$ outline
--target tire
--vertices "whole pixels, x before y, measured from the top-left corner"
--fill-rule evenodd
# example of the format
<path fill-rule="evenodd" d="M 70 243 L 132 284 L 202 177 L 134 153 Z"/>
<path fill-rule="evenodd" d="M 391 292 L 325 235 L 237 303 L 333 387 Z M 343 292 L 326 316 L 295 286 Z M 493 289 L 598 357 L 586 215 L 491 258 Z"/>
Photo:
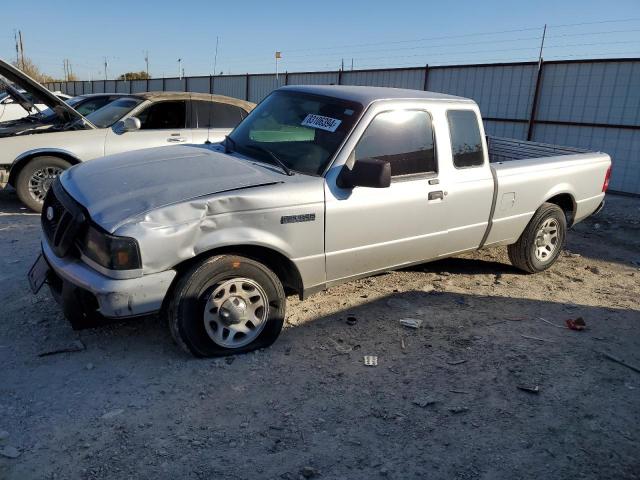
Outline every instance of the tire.
<path fill-rule="evenodd" d="M 514 266 L 528 273 L 536 273 L 546 270 L 556 261 L 562 250 L 566 239 L 567 225 L 566 217 L 563 210 L 555 204 L 545 202 L 535 213 L 516 243 L 508 246 L 508 255 L 511 262 Z M 546 236 L 541 236 L 544 227 Z"/>
<path fill-rule="evenodd" d="M 218 255 L 206 259 L 194 265 L 180 276 L 171 292 L 164 313 L 174 340 L 185 351 L 197 357 L 211 357 L 238 354 L 269 346 L 276 340 L 282 329 L 285 316 L 286 304 L 285 292 L 279 279 L 270 269 L 254 260 L 236 255 Z"/>
<path fill-rule="evenodd" d="M 22 203 L 35 212 L 41 212 L 45 195 L 53 181 L 63 171 L 71 167 L 71 163 L 58 157 L 46 156 L 32 158 L 21 170 L 17 178 L 16 185 L 17 194 Z"/>

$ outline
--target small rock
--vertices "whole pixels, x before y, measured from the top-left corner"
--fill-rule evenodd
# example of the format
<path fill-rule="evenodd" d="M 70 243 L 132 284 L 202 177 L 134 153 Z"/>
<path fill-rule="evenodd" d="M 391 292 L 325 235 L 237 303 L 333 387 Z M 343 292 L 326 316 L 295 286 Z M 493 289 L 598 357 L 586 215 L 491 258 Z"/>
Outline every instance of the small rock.
<path fill-rule="evenodd" d="M 87 363 L 85 366 L 86 370 L 93 370 L 94 368 L 94 364 L 92 363 Z"/>
<path fill-rule="evenodd" d="M 4 443 L 9 437 L 9 432 L 5 430 L 0 430 L 0 443 Z"/>
<path fill-rule="evenodd" d="M 467 407 L 453 407 L 449 408 L 449 411 L 454 414 L 458 414 L 466 412 L 469 410 Z"/>
<path fill-rule="evenodd" d="M 229 356 L 225 358 L 225 362 L 229 365 L 230 365 L 235 361 L 235 357 L 231 356 Z"/>
<path fill-rule="evenodd" d="M 14 459 L 19 457 L 20 453 L 15 447 L 11 446 L 6 446 L 0 450 L 0 455 L 5 457 L 8 458 Z"/>
<path fill-rule="evenodd" d="M 347 316 L 346 321 L 347 324 L 351 326 L 355 325 L 357 322 L 357 318 L 354 316 Z"/>
<path fill-rule="evenodd" d="M 111 411 L 110 411 L 102 415 L 102 419 L 110 419 L 115 417 L 123 413 L 124 411 L 124 409 L 116 409 Z"/>
<path fill-rule="evenodd" d="M 312 478 L 317 476 L 318 475 L 318 471 L 312 467 L 308 466 L 304 466 L 300 472 L 303 477 L 306 478 Z"/>
<path fill-rule="evenodd" d="M 413 404 L 418 406 L 422 408 L 432 405 L 436 403 L 436 400 L 432 398 L 428 397 L 421 397 L 423 398 L 418 398 L 412 401 Z"/>

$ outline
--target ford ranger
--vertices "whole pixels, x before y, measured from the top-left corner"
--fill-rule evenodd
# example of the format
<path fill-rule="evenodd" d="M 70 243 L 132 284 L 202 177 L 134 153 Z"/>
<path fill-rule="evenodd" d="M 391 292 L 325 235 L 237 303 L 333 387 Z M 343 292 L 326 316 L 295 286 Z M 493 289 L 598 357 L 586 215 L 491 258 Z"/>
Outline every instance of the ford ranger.
<path fill-rule="evenodd" d="M 164 147 L 114 155 L 72 167 L 55 180 L 42 209 L 42 252 L 28 275 L 34 293 L 46 282 L 75 327 L 93 323 L 97 317 L 121 318 L 162 312 L 178 345 L 197 356 L 229 355 L 271 345 L 283 327 L 287 294 L 296 293 L 302 298 L 352 279 L 496 245 L 506 245 L 512 264 L 529 274 L 548 269 L 558 259 L 569 228 L 602 207 L 612 164 L 608 154 L 515 140 L 485 137 L 478 105 L 469 99 L 429 92 L 373 87 L 321 86 L 287 86 L 274 91 L 245 118 L 221 144 Z"/>

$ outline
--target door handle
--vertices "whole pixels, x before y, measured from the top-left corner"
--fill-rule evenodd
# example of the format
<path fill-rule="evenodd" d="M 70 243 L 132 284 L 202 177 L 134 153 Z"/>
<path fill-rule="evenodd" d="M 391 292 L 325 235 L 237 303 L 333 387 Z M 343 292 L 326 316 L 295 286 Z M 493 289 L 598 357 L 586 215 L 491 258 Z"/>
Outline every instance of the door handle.
<path fill-rule="evenodd" d="M 182 137 L 177 137 L 173 136 L 169 138 L 168 137 L 167 142 L 174 143 L 182 143 L 186 142 L 186 138 Z"/>
<path fill-rule="evenodd" d="M 438 199 L 443 200 L 444 196 L 444 192 L 442 191 L 433 191 L 428 193 L 428 200 L 434 200 Z"/>

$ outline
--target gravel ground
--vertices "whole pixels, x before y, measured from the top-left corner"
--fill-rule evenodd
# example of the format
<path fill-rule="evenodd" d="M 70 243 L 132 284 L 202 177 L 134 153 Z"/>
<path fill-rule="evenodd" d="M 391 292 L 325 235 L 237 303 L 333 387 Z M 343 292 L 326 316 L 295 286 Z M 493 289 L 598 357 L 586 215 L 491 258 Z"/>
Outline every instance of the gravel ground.
<path fill-rule="evenodd" d="M 279 340 L 267 350 L 227 359 L 199 360 L 188 357 L 174 346 L 164 325 L 154 317 L 74 333 L 45 287 L 36 297 L 29 292 L 25 274 L 38 251 L 39 218 L 21 208 L 13 192 L 0 192 L 0 287 L 3 292 L 0 329 L 0 479 L 262 479 L 332 478 L 349 479 L 493 479 L 640 478 L 640 373 L 605 357 L 603 351 L 640 368 L 640 199 L 610 195 L 604 212 L 571 230 L 567 250 L 551 270 L 531 277 L 511 268 L 502 247 L 353 282 L 316 295 L 304 302 L 290 297 L 287 326 Z M 569 318 L 583 317 L 587 330 L 573 331 L 543 322 L 540 317 L 560 326 Z M 416 331 L 399 325 L 400 318 L 422 319 L 423 326 Z M 41 353 L 69 347 L 83 350 L 40 357 Z M 363 355 L 377 355 L 378 366 L 364 366 Z"/>

